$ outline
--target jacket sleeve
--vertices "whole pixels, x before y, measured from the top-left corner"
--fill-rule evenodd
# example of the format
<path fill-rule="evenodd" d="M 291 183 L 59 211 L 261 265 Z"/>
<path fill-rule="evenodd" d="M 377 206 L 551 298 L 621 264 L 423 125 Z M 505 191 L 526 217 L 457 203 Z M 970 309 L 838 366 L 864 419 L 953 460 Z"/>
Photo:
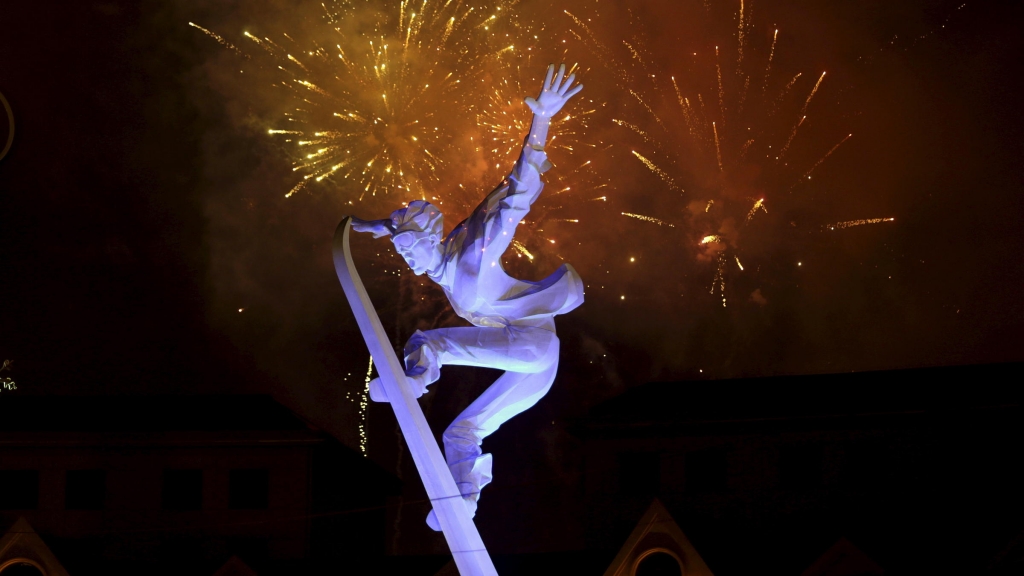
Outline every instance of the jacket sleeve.
<path fill-rule="evenodd" d="M 481 266 L 494 266 L 511 243 L 517 226 L 527 215 L 533 202 L 538 198 L 544 187 L 539 175 L 551 167 L 544 150 L 526 145 L 511 173 L 476 209 L 467 222 L 469 234 L 467 240 L 474 244 L 473 248 L 480 253 Z"/>

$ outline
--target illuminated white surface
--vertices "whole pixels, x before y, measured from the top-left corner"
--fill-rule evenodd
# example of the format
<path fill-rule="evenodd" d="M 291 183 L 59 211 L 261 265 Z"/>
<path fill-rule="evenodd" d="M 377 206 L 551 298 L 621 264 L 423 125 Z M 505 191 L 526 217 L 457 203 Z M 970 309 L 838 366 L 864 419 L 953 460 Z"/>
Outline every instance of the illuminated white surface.
<path fill-rule="evenodd" d="M 415 396 L 406 382 L 402 367 L 393 350 L 353 263 L 348 241 L 351 219 L 345 218 L 335 233 L 333 251 L 335 268 L 358 325 L 377 367 L 380 387 L 386 391 L 411 454 L 459 571 L 462 576 L 498 576 L 472 519 L 472 515 L 454 481 Z"/>
<path fill-rule="evenodd" d="M 473 326 L 417 331 L 405 346 L 405 378 L 409 394 L 418 397 L 438 378 L 444 365 L 476 366 L 505 370 L 504 374 L 456 418 L 442 435 L 449 469 L 470 512 L 474 514 L 481 489 L 491 481 L 491 455 L 482 453 L 480 443 L 509 419 L 529 408 L 547 393 L 556 375 L 559 351 L 553 316 L 571 311 L 583 302 L 583 283 L 573 268 L 565 264 L 541 282 L 521 281 L 506 274 L 499 260 L 513 240 L 515 230 L 544 188 L 539 175 L 551 167 L 544 150 L 550 120 L 583 86 L 573 86 L 574 75 L 565 76 L 564 65 L 558 70 L 550 66 L 540 96 L 525 99 L 535 116 L 521 154 L 509 176 L 483 200 L 479 206 L 442 241 L 441 210 L 426 201 L 415 201 L 393 213 L 389 220 L 365 221 L 353 218 L 352 228 L 378 237 L 391 236 L 396 249 L 416 274 L 425 274 L 441 286 L 456 313 Z M 371 398 L 379 402 L 393 397 L 384 378 L 371 382 Z M 427 520 L 437 530 L 437 517 Z"/>

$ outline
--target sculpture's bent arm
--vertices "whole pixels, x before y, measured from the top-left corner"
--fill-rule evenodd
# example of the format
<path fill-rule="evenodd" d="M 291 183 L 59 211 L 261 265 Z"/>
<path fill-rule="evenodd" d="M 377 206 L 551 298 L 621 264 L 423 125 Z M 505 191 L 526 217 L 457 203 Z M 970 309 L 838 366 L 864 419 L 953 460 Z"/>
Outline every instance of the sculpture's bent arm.
<path fill-rule="evenodd" d="M 375 239 L 385 236 L 390 236 L 394 234 L 392 222 L 390 219 L 372 220 L 368 221 L 352 216 L 351 219 L 353 229 L 359 232 L 367 232 L 372 234 Z"/>
<path fill-rule="evenodd" d="M 550 167 L 544 152 L 525 146 L 510 176 L 484 199 L 465 223 L 467 231 L 461 251 L 460 267 L 464 273 L 476 272 L 470 269 L 488 266 L 496 266 L 497 261 L 511 243 L 517 226 L 528 214 L 532 203 L 538 198 L 543 188 L 539 174 Z"/>

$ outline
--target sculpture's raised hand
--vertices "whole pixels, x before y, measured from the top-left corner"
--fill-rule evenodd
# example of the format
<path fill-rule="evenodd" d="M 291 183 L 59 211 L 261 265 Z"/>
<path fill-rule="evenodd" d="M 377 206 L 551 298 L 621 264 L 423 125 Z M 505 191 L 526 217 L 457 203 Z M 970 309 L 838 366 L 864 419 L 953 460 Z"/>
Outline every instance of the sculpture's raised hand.
<path fill-rule="evenodd" d="M 580 83 L 573 88 L 572 84 L 575 79 L 575 74 L 571 74 L 565 79 L 565 65 L 561 63 L 556 76 L 554 64 L 548 66 L 546 77 L 540 94 L 536 99 L 528 97 L 525 101 L 535 115 L 547 118 L 554 116 L 572 96 L 576 95 L 583 87 Z"/>
<path fill-rule="evenodd" d="M 374 238 L 379 238 L 392 235 L 392 229 L 387 225 L 391 220 L 378 220 L 366 221 L 353 216 L 351 217 L 352 229 L 358 232 L 365 232 L 372 233 Z"/>

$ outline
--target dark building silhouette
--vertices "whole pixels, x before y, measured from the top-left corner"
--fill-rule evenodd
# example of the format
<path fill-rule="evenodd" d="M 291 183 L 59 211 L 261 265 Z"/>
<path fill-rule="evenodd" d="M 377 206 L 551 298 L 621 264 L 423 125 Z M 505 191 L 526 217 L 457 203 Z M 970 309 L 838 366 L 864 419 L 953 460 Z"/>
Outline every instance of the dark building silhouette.
<path fill-rule="evenodd" d="M 384 499 L 398 490 L 398 481 L 359 454 L 310 426 L 267 396 L 82 397 L 31 397 L 7 395 L 0 402 L 0 535 L 23 516 L 70 574 L 212 574 L 234 555 L 258 574 L 314 574 L 325 566 L 344 565 L 357 570 L 365 563 L 376 566 L 384 553 Z"/>
<path fill-rule="evenodd" d="M 571 426 L 580 481 L 558 510 L 578 510 L 565 524 L 579 527 L 543 552 L 525 553 L 498 541 L 492 555 L 501 576 L 573 574 L 624 576 L 689 573 L 723 576 L 758 573 L 822 576 L 941 573 L 1017 575 L 1024 564 L 1024 474 L 1019 463 L 1024 441 L 1019 364 L 737 380 L 648 383 L 594 407 Z M 388 573 L 429 576 L 454 574 L 449 554 L 391 555 L 392 521 L 385 522 L 385 501 L 400 494 L 398 480 L 265 397 L 41 398 L 8 396 L 0 400 L 0 537 L 8 526 L 23 526 L 25 549 L 48 547 L 70 574 L 250 574 Z M 552 513 L 547 501 L 512 500 L 523 506 L 509 522 Z M 427 501 L 407 501 L 403 512 L 420 523 Z M 423 535 L 436 545 L 441 535 Z"/>
<path fill-rule="evenodd" d="M 995 575 L 1019 574 L 1024 562 L 1024 473 L 1018 463 L 1024 446 L 1021 379 L 1022 363 L 718 381 L 656 382 L 641 385 L 596 406 L 569 427 L 576 439 L 564 456 L 580 463 L 579 484 L 557 493 L 575 501 L 549 507 L 550 502 L 498 487 L 487 498 L 514 503 L 486 519 L 482 532 L 529 515 L 545 516 L 570 529 L 543 551 L 517 550 L 506 541 L 487 541 L 501 576 L 583 574 L 622 576 L 669 574 L 847 576 L 952 573 Z M 406 559 L 403 575 L 455 576 L 455 566 L 441 555 Z M 568 521 L 560 515 L 566 510 L 580 511 Z"/>
<path fill-rule="evenodd" d="M 1020 464 L 1024 443 L 1021 379 L 1023 364 L 1008 364 L 740 380 L 649 383 L 595 407 L 574 429 L 583 442 L 586 548 L 596 555 L 609 555 L 618 547 L 655 496 L 661 500 L 716 576 L 759 573 L 801 574 L 837 542 L 850 542 L 871 560 L 856 565 L 877 565 L 888 574 L 956 573 L 1001 574 L 1020 563 L 1024 507 L 1024 468 Z"/>

